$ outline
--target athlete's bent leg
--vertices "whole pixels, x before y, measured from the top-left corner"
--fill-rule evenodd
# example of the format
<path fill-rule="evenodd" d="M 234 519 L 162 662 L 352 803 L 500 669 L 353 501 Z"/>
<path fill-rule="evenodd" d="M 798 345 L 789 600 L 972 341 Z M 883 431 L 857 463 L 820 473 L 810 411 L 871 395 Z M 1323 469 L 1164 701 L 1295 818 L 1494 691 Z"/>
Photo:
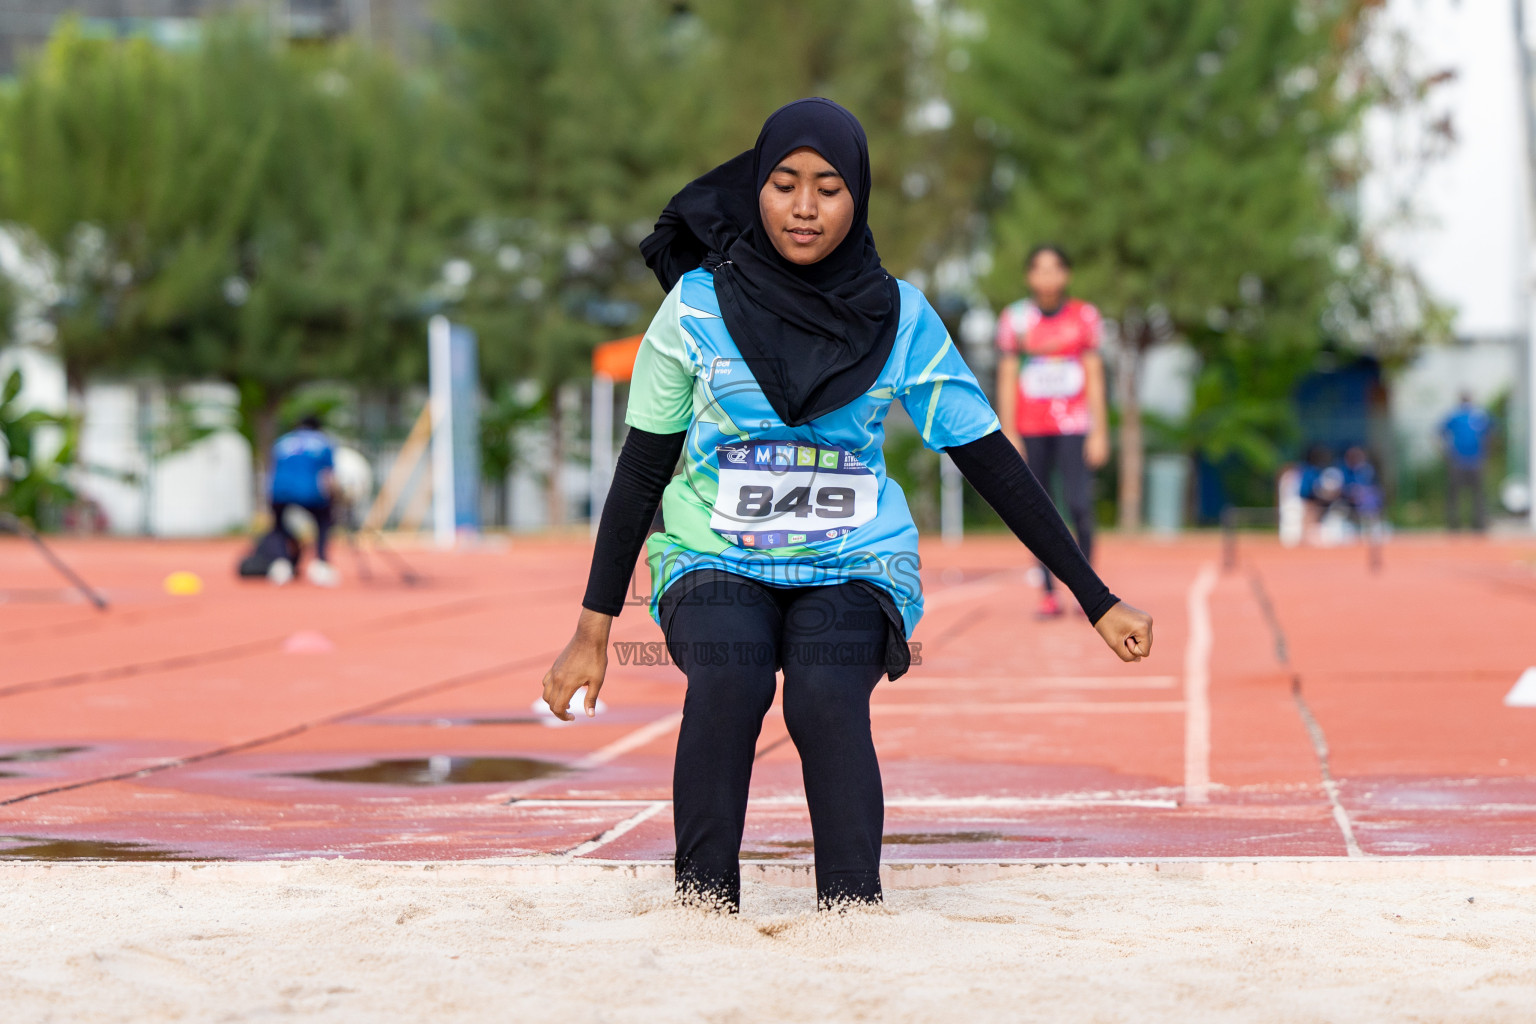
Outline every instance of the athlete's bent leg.
<path fill-rule="evenodd" d="M 740 906 L 739 856 L 752 768 L 762 721 L 773 701 L 779 652 L 780 610 L 760 586 L 721 580 L 699 587 L 683 598 L 670 618 L 667 639 L 672 656 L 688 680 L 673 777 L 676 885 L 679 896 L 733 911 Z"/>
<path fill-rule="evenodd" d="M 1052 478 L 1055 471 L 1060 437 L 1055 435 L 1037 435 L 1023 437 L 1026 461 L 1038 481 L 1049 495 L 1052 489 Z M 1052 593 L 1054 585 L 1053 577 L 1042 562 L 1038 564 L 1043 577 L 1043 589 L 1048 596 Z"/>
<path fill-rule="evenodd" d="M 328 537 L 333 522 L 332 503 L 326 502 L 318 505 L 305 507 L 315 521 L 316 527 L 316 558 L 322 562 L 327 562 Z"/>
<path fill-rule="evenodd" d="M 273 529 L 291 545 L 295 540 L 288 530 L 284 518 L 286 510 L 290 507 L 291 502 L 277 501 L 272 501 Z"/>
<path fill-rule="evenodd" d="M 1461 492 L 1463 488 L 1463 477 L 1461 467 L 1452 459 L 1448 464 L 1448 473 L 1446 499 L 1446 516 L 1448 529 L 1453 532 L 1460 531 L 1461 513 Z"/>
<path fill-rule="evenodd" d="M 1487 501 L 1483 467 L 1480 463 L 1468 468 L 1467 484 L 1472 496 L 1472 528 L 1479 533 L 1487 532 Z"/>
<path fill-rule="evenodd" d="M 1085 557 L 1091 562 L 1093 544 L 1094 522 L 1092 499 L 1092 475 L 1086 463 L 1085 452 L 1086 438 L 1082 435 L 1068 435 L 1059 438 L 1058 463 L 1061 469 L 1063 488 L 1068 509 L 1075 528 L 1077 542 Z"/>
<path fill-rule="evenodd" d="M 286 585 L 293 577 L 296 567 L 300 547 L 296 539 L 289 533 L 285 521 L 285 513 L 290 503 L 273 500 L 272 505 L 273 531 L 283 539 L 283 555 L 272 560 L 267 569 L 267 576 L 270 581 L 279 586 Z"/>
<path fill-rule="evenodd" d="M 813 834 L 818 905 L 823 908 L 881 900 L 879 866 L 883 826 L 883 790 L 870 727 L 869 702 L 873 688 L 883 673 L 888 623 L 871 594 L 854 583 L 797 591 L 786 609 L 783 637 L 785 724 L 800 754 Z"/>

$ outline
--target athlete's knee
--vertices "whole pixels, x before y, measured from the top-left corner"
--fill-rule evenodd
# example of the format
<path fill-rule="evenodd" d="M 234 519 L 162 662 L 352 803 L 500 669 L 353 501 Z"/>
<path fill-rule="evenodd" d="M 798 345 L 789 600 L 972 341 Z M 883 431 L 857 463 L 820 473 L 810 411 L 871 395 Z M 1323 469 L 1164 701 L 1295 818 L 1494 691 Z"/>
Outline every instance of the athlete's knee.
<path fill-rule="evenodd" d="M 1092 505 L 1090 501 L 1074 501 L 1068 508 L 1080 540 L 1091 537 L 1095 526 L 1095 519 Z"/>
<path fill-rule="evenodd" d="M 862 673 L 856 668 L 851 667 L 832 673 L 814 673 L 808 678 L 792 679 L 786 675 L 784 706 L 785 723 L 792 736 L 824 735 L 828 733 L 852 734 L 869 732 L 869 687 L 861 678 Z"/>
<path fill-rule="evenodd" d="M 686 670 L 688 682 L 684 705 L 684 714 L 706 718 L 715 723 L 760 721 L 771 705 L 776 687 L 776 680 L 772 672 L 746 671 L 730 666 L 689 664 Z"/>

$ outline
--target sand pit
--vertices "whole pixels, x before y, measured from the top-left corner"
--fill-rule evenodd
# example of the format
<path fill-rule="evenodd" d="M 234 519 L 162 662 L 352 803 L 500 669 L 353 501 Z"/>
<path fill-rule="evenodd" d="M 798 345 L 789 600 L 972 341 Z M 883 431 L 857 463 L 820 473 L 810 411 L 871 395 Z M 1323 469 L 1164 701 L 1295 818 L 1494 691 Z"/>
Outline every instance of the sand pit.
<path fill-rule="evenodd" d="M 1536 1013 L 1536 870 L 1495 870 L 1449 878 L 1441 869 L 1355 877 L 1279 878 L 1270 873 L 1045 868 L 988 881 L 891 890 L 886 912 L 814 915 L 806 888 L 749 881 L 740 918 L 725 918 L 670 907 L 665 878 L 586 874 L 551 883 L 517 867 L 329 862 L 279 864 L 0 865 L 0 1001 L 7 1023 L 190 1020 L 629 1022 L 938 1021 L 1532 1021 Z"/>

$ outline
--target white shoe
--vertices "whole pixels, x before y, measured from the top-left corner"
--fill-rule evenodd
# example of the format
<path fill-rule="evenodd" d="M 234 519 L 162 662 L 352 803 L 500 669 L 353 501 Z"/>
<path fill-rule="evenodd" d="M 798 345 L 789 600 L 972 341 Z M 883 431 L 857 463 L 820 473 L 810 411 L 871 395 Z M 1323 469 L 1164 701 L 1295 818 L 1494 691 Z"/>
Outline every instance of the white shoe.
<path fill-rule="evenodd" d="M 310 583 L 318 586 L 329 587 L 336 587 L 340 581 L 339 573 L 333 566 L 326 562 L 318 560 L 312 560 L 306 567 L 306 576 Z"/>
<path fill-rule="evenodd" d="M 280 558 L 272 562 L 266 574 L 269 581 L 278 586 L 284 585 L 291 581 L 293 574 L 293 565 L 288 559 Z"/>

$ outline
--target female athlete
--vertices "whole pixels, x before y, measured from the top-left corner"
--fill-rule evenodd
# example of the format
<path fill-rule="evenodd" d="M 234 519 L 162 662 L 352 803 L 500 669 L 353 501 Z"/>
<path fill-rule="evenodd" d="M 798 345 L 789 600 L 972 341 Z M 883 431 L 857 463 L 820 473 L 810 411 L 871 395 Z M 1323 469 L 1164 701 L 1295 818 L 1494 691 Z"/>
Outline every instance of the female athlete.
<path fill-rule="evenodd" d="M 813 834 L 818 903 L 822 908 L 878 901 L 884 799 L 868 714 L 872 689 L 883 674 L 896 678 L 909 667 L 907 640 L 923 612 L 916 531 L 900 486 L 888 479 L 882 453 L 883 419 L 893 401 L 901 400 L 929 448 L 947 452 L 1010 527 L 1070 588 L 1105 641 L 1123 661 L 1138 661 L 1151 650 L 1151 618 L 1115 598 L 1095 574 L 1015 449 L 934 311 L 918 290 L 885 272 L 866 221 L 872 178 L 864 131 L 852 113 L 819 97 L 790 103 L 767 118 L 754 148 L 699 178 L 674 197 L 641 249 L 667 293 L 639 349 L 626 418 L 629 428 L 602 516 L 585 596 L 575 634 L 544 678 L 543 698 L 562 719 L 583 686 L 587 715 L 595 714 L 612 618 L 619 613 L 658 500 L 666 528 L 648 540 L 653 614 L 688 682 L 673 778 L 678 896 L 734 911 L 740 903 L 739 858 L 755 744 L 783 668 L 785 724 L 800 754 Z"/>
<path fill-rule="evenodd" d="M 1004 431 L 1016 446 L 1021 442 L 1029 465 L 1048 492 L 1057 470 L 1083 555 L 1091 559 L 1094 521 L 1091 472 L 1105 465 L 1109 452 L 1104 370 L 1099 352 L 1100 318 L 1094 306 L 1068 296 L 1072 265 L 1061 247 L 1043 244 L 1030 251 L 1025 262 L 1025 277 L 1031 296 L 1008 306 L 998 320 L 997 343 L 1001 353 L 998 368 L 998 404 Z M 1060 616 L 1062 609 L 1053 592 L 1052 574 L 1043 570 L 1043 593 L 1037 615 L 1042 618 Z"/>

